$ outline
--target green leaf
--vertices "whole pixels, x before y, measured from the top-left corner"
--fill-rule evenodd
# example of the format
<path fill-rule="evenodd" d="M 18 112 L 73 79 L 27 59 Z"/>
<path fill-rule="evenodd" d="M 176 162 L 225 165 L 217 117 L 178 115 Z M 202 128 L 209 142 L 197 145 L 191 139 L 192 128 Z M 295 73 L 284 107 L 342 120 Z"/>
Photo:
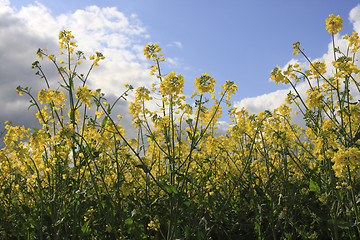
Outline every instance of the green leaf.
<path fill-rule="evenodd" d="M 170 194 L 170 193 L 174 193 L 177 194 L 178 192 L 177 187 L 172 185 L 163 184 L 163 186 L 162 184 L 163 188 L 167 191 L 166 192 Z"/>
<path fill-rule="evenodd" d="M 191 134 L 188 130 L 187 132 L 188 138 L 191 139 Z"/>
<path fill-rule="evenodd" d="M 37 104 L 33 103 L 29 105 L 28 110 L 32 107 L 36 105 Z"/>
<path fill-rule="evenodd" d="M 320 193 L 320 188 L 319 186 L 315 181 L 311 180 L 309 186 L 309 190 L 313 192 Z"/>
<path fill-rule="evenodd" d="M 135 165 L 135 167 L 143 169 L 145 173 L 150 173 L 151 169 L 151 168 L 144 164 L 138 164 L 140 165 Z"/>
<path fill-rule="evenodd" d="M 61 87 L 68 91 L 70 90 L 69 86 L 68 86 L 61 84 L 60 85 Z"/>
<path fill-rule="evenodd" d="M 178 194 L 178 191 L 176 186 L 170 185 L 169 188 L 171 191 L 172 192 L 176 194 Z"/>
<path fill-rule="evenodd" d="M 101 124 L 101 126 L 103 129 L 106 125 L 108 120 L 108 118 L 109 117 L 105 116 Z"/>
<path fill-rule="evenodd" d="M 133 223 L 133 219 L 132 218 L 128 218 L 125 220 L 125 224 L 130 225 L 134 224 Z"/>
<path fill-rule="evenodd" d="M 354 224 L 343 220 L 336 220 L 336 222 L 333 221 L 335 220 L 329 219 L 328 222 L 333 225 L 337 225 L 336 226 L 342 229 L 351 229 L 349 228 L 354 227 Z"/>
<path fill-rule="evenodd" d="M 81 226 L 81 229 L 82 233 L 86 233 L 90 232 L 90 229 L 88 228 L 90 221 L 89 219 L 88 221 L 86 221 L 84 225 Z"/>
<path fill-rule="evenodd" d="M 190 206 L 191 202 L 189 201 L 185 201 L 184 204 L 185 205 L 188 207 Z"/>
<path fill-rule="evenodd" d="M 74 82 L 71 78 L 70 81 L 69 81 L 71 89 L 74 90 Z"/>

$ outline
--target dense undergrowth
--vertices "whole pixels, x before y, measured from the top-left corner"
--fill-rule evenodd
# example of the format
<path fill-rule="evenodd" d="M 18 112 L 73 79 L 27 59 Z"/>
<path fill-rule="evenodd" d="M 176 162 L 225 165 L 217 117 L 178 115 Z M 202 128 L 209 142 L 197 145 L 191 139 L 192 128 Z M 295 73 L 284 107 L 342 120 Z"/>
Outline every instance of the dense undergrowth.
<path fill-rule="evenodd" d="M 135 90 L 135 100 L 128 105 L 137 134 L 137 138 L 129 138 L 121 124 L 121 116 L 113 112 L 116 102 L 123 101 L 133 86 L 126 84 L 127 90 L 113 103 L 107 102 L 100 90 L 90 91 L 86 84 L 91 71 L 104 57 L 100 52 L 88 58 L 91 63 L 90 71 L 80 74 L 77 67 L 86 59 L 84 53 L 75 50 L 77 46 L 70 31 L 62 31 L 59 36 L 61 53 L 57 57 L 40 48 L 36 54 L 42 60 L 32 63 L 36 72 L 47 86 L 38 92 L 37 98 L 31 94 L 30 88 L 17 87 L 18 94 L 29 96 L 33 108 L 38 110 L 36 115 L 42 127 L 38 129 L 29 129 L 6 122 L 4 138 L 5 147 L 0 152 L 0 237 L 6 239 L 359 239 L 360 163 L 360 130 L 359 71 L 355 63 L 359 44 L 358 34 L 345 35 L 349 48 L 343 53 L 337 47 L 334 36 L 342 28 L 340 16 L 329 15 L 326 26 L 333 39 L 334 60 L 329 67 L 325 62 L 311 62 L 298 42 L 293 45 L 294 54 L 301 54 L 309 62 L 306 67 L 291 63 L 284 71 L 276 67 L 271 74 L 273 81 L 291 85 L 293 89 L 286 99 L 287 103 L 272 111 L 250 114 L 244 109 L 232 108 L 230 101 L 231 95 L 236 93 L 237 87 L 232 81 L 225 82 L 220 93 L 214 93 L 215 80 L 206 73 L 195 79 L 195 90 L 191 97 L 193 103 L 186 102 L 183 92 L 184 76 L 172 72 L 164 77 L 161 73 L 161 62 L 166 61 L 158 45 L 147 45 L 144 50 L 146 57 L 152 60 L 151 74 L 157 76 L 158 81 L 150 90 L 142 86 Z M 59 75 L 59 86 L 51 86 L 40 64 L 44 57 L 53 63 Z M 219 134 L 219 121 L 225 109 L 231 121 L 227 134 Z M 301 127 L 292 123 L 290 103 L 303 118 L 307 127 Z M 298 84 L 308 83 L 307 96 L 298 93 Z"/>

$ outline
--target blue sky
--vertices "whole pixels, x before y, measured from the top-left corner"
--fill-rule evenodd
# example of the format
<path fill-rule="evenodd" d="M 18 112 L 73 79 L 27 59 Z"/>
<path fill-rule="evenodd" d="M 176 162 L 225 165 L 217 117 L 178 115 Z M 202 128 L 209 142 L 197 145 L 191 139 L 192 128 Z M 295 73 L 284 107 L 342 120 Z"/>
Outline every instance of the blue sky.
<path fill-rule="evenodd" d="M 283 67 L 292 59 L 292 43 L 300 41 L 311 59 L 320 58 L 327 53 L 331 36 L 325 29 L 325 20 L 331 12 L 340 16 L 344 19 L 342 34 L 348 34 L 354 31 L 353 21 L 349 21 L 349 14 L 360 2 L 349 0 L 305 0 L 301 1 L 269 0 L 248 1 L 238 0 L 211 1 L 137 0 L 128 1 L 116 0 L 97 1 L 93 0 L 34 1 L 28 0 L 0 0 L 0 5 L 6 6 L 0 16 L 0 22 L 5 20 L 18 27 L 1 29 L 0 41 L 9 38 L 15 39 L 20 38 L 24 48 L 30 50 L 21 52 L 22 56 L 7 63 L 6 72 L 14 69 L 14 74 L 18 74 L 18 69 L 31 64 L 34 58 L 24 54 L 34 54 L 38 47 L 47 47 L 56 50 L 57 33 L 62 27 L 72 31 L 79 42 L 79 48 L 87 50 L 103 50 L 107 58 L 102 68 L 94 76 L 92 84 L 116 95 L 120 92 L 111 92 L 118 78 L 130 83 L 146 84 L 144 69 L 151 63 L 140 57 L 140 51 L 146 43 L 159 43 L 168 61 L 165 67 L 165 73 L 173 70 L 184 75 L 186 83 L 186 94 L 192 94 L 194 78 L 206 72 L 216 79 L 218 85 L 228 80 L 234 81 L 238 86 L 238 92 L 233 99 L 234 103 L 245 107 L 254 98 L 262 104 L 250 107 L 259 111 L 264 103 L 264 109 L 279 103 L 267 104 L 282 94 L 269 96 L 278 90 L 287 88 L 269 81 L 269 74 L 276 65 Z M 91 29 L 101 30 L 104 17 L 108 22 L 102 35 L 92 37 L 86 24 L 99 26 Z M 14 52 L 21 53 L 9 45 L 3 46 L 9 56 Z M 103 41 L 111 37 L 121 40 L 116 44 L 107 40 L 106 47 Z M 2 78 L 3 82 L 11 83 L 7 90 L 16 85 L 13 80 Z M 109 7 L 114 7 L 111 12 L 115 16 L 109 17 L 104 9 Z M 28 76 L 24 73 L 15 79 L 21 82 L 23 76 Z M 7 99 L 13 99 L 16 94 L 14 89 L 14 95 L 6 95 Z M 92 15 L 91 22 L 86 16 L 90 11 Z M 113 28 L 111 21 L 120 23 Z M 129 24 L 122 25 L 121 21 L 128 21 Z M 10 116 L 12 111 L 13 107 L 8 107 Z M 12 61 L 20 66 L 10 65 Z M 97 6 L 92 9 L 88 6 Z"/>
<path fill-rule="evenodd" d="M 353 31 L 352 26 L 348 19 L 349 12 L 360 2 L 348 0 L 344 1 L 333 0 L 313 1 L 264 0 L 252 1 L 235 0 L 215 1 L 194 1 L 156 0 L 152 1 L 142 0 L 123 1 L 119 0 L 96 1 L 92 0 L 58 1 L 41 1 L 37 1 L 50 9 L 52 14 L 71 13 L 78 9 L 83 9 L 87 6 L 94 5 L 101 7 L 115 7 L 128 16 L 135 13 L 150 36 L 149 42 L 155 42 L 160 44 L 167 56 L 177 58 L 179 62 L 176 70 L 184 75 L 190 83 L 194 78 L 204 72 L 208 72 L 220 82 L 227 80 L 234 80 L 239 87 L 238 98 L 253 97 L 279 89 L 276 85 L 268 81 L 269 73 L 277 64 L 284 65 L 292 58 L 292 43 L 300 41 L 313 58 L 319 57 L 326 51 L 330 36 L 325 29 L 325 20 L 330 13 L 339 14 L 344 20 L 343 32 L 349 33 Z M 36 1 L 16 0 L 18 1 L 10 1 L 15 7 L 25 6 Z M 182 48 L 166 47 L 176 41 L 182 44 Z"/>

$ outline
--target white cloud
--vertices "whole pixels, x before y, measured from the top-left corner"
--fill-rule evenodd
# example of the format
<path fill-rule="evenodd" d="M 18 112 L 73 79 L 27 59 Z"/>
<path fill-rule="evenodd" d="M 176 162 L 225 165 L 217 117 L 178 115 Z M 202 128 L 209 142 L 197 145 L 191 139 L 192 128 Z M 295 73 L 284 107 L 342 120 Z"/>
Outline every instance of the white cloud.
<path fill-rule="evenodd" d="M 294 92 L 290 86 L 284 90 L 280 90 L 255 97 L 251 98 L 246 98 L 234 103 L 234 106 L 240 109 L 243 107 L 251 113 L 258 113 L 265 110 L 272 110 L 278 107 L 285 102 L 285 98 L 290 91 Z M 317 61 L 325 61 L 327 66 L 327 72 L 324 77 L 330 77 L 335 73 L 335 69 L 332 65 L 332 61 L 334 60 L 333 44 L 331 41 L 328 45 L 328 51 L 318 58 L 314 59 L 310 59 L 312 62 Z M 349 14 L 349 19 L 353 24 L 355 32 L 360 32 L 360 4 L 352 9 Z M 335 44 L 342 52 L 346 53 L 348 44 L 347 40 L 342 39 L 344 35 L 336 34 L 334 40 L 335 38 Z M 299 61 L 295 59 L 291 59 L 291 60 L 279 69 L 283 70 L 287 69 L 288 64 L 292 64 L 297 63 L 305 69 L 309 69 L 309 64 L 306 59 Z M 306 97 L 306 91 L 309 87 L 306 82 L 300 82 L 296 87 L 298 91 L 301 96 Z M 353 96 L 355 97 L 360 96 L 356 89 L 352 85 Z M 338 53 L 335 53 L 337 57 L 342 56 Z M 350 33 L 343 33 L 346 34 L 352 34 Z M 305 54 L 306 52 L 306 45 L 305 48 Z M 357 61 L 358 66 L 360 65 Z"/>
<path fill-rule="evenodd" d="M 59 31 L 59 24 L 54 17 L 51 16 L 49 9 L 39 3 L 35 5 L 29 5 L 26 7 L 22 7 L 20 11 L 14 14 L 14 16 L 21 20 L 28 30 L 35 36 L 44 38 L 51 37 L 55 40 L 58 35 Z"/>
<path fill-rule="evenodd" d="M 115 7 L 100 8 L 96 6 L 91 6 L 82 10 L 78 10 L 71 14 L 63 14 L 57 17 L 59 23 L 64 27 L 70 28 L 76 35 L 79 41 L 83 43 L 82 47 L 88 48 L 88 50 L 95 50 L 104 46 L 109 48 L 122 49 L 129 47 L 134 43 L 138 42 L 138 38 L 147 38 L 148 36 L 144 27 L 142 27 L 138 19 L 136 19 L 134 14 L 131 18 L 127 17 Z"/>
<path fill-rule="evenodd" d="M 359 33 L 360 31 L 360 4 L 358 5 L 350 11 L 349 15 L 349 19 L 350 21 L 353 25 L 353 27 L 354 31 Z"/>
<path fill-rule="evenodd" d="M 238 102 L 234 102 L 234 107 L 240 109 L 244 107 L 246 109 L 251 113 L 257 113 L 261 111 L 268 110 L 272 110 L 280 106 L 280 105 L 285 103 L 285 97 L 289 91 L 290 90 L 280 90 L 273 92 L 259 96 L 250 98 L 245 98 Z"/>
<path fill-rule="evenodd" d="M 37 60 L 36 53 L 38 48 L 48 48 L 48 52 L 57 54 L 60 50 L 58 48 L 58 34 L 61 29 L 71 30 L 78 44 L 78 49 L 84 51 L 88 57 L 97 50 L 103 53 L 107 59 L 100 62 L 100 66 L 95 68 L 89 79 L 89 85 L 91 89 L 101 88 L 111 99 L 122 94 L 125 89 L 124 83 L 132 84 L 135 88 L 139 86 L 150 86 L 154 78 L 150 77 L 148 68 L 149 63 L 143 55 L 143 46 L 149 35 L 135 14 L 128 16 L 119 11 L 115 7 L 103 8 L 92 6 L 69 13 L 56 16 L 45 6 L 39 3 L 24 6 L 19 10 L 13 8 L 8 0 L 0 0 L 0 52 L 5 53 L 0 55 L 0 74 L 1 78 L 0 99 L 4 107 L 0 119 L 0 131 L 5 120 L 11 120 L 16 124 L 28 123 L 27 127 L 33 125 L 36 120 L 32 114 L 26 111 L 29 104 L 27 96 L 19 97 L 15 90 L 18 85 L 32 87 L 32 92 L 35 97 L 38 90 L 45 87 L 45 83 L 35 75 L 31 67 L 31 63 Z M 49 79 L 53 83 L 52 87 L 56 87 L 60 80 L 54 68 L 47 60 L 41 62 Z M 123 116 L 127 115 L 126 103 L 120 103 Z"/>
<path fill-rule="evenodd" d="M 171 66 L 175 67 L 179 65 L 179 59 L 175 57 L 174 58 L 168 57 L 166 59 L 166 63 L 170 65 Z"/>
<path fill-rule="evenodd" d="M 6 12 L 11 12 L 12 9 L 11 8 L 9 5 L 10 5 L 10 2 L 7 0 L 0 0 L 0 14 L 2 14 Z"/>
<path fill-rule="evenodd" d="M 148 78 L 149 75 L 146 66 L 145 59 L 142 53 L 143 49 L 131 47 L 149 37 L 145 29 L 135 15 L 128 17 L 118 11 L 116 7 L 110 7 L 100 8 L 96 6 L 90 6 L 83 9 L 79 9 L 72 13 L 64 14 L 57 16 L 52 16 L 50 10 L 43 5 L 38 3 L 35 5 L 30 5 L 21 9 L 15 16 L 22 20 L 28 30 L 37 36 L 45 38 L 51 38 L 55 42 L 57 38 L 59 31 L 64 29 L 71 30 L 77 41 L 80 50 L 88 53 L 92 53 L 97 50 L 101 52 L 106 56 L 106 60 L 101 62 L 102 68 L 101 72 L 95 69 L 91 79 L 97 79 L 89 82 L 91 87 L 103 89 L 107 93 L 111 93 L 117 95 L 121 94 L 124 89 L 122 84 L 132 82 L 135 87 L 141 85 L 150 85 Z"/>
<path fill-rule="evenodd" d="M 174 42 L 174 43 L 178 48 L 182 48 L 183 47 L 181 42 L 177 41 Z"/>
<path fill-rule="evenodd" d="M 183 46 L 181 42 L 177 41 L 173 41 L 173 42 L 166 45 L 168 47 L 174 47 L 174 46 L 178 48 L 182 48 Z"/>

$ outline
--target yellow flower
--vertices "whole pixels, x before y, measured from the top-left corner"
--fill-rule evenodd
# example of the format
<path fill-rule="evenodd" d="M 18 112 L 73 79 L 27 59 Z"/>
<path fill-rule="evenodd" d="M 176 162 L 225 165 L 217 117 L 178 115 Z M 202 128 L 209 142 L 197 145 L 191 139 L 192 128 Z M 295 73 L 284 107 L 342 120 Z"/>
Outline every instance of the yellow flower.
<path fill-rule="evenodd" d="M 158 67 L 157 65 L 154 66 L 150 65 L 151 71 L 150 70 L 150 75 L 155 75 L 153 74 L 157 71 Z"/>
<path fill-rule="evenodd" d="M 310 65 L 312 66 L 310 66 L 314 76 L 318 76 L 323 75 L 326 73 L 326 65 L 325 61 L 321 62 L 316 62 L 312 64 Z"/>
<path fill-rule="evenodd" d="M 156 231 L 158 231 L 160 228 L 160 223 L 158 219 L 156 217 L 153 222 L 153 220 L 150 221 L 148 225 L 148 229 L 152 229 Z"/>
<path fill-rule="evenodd" d="M 358 34 L 359 33 L 353 32 L 351 36 L 347 35 L 344 36 L 343 39 L 347 39 L 349 42 L 349 47 L 352 47 L 353 45 L 353 50 L 352 48 L 351 53 L 356 53 L 359 48 L 359 42 L 360 42 Z"/>
<path fill-rule="evenodd" d="M 104 114 L 104 113 L 101 109 L 101 112 L 97 111 L 95 113 L 97 117 L 98 118 L 102 117 Z"/>
<path fill-rule="evenodd" d="M 299 48 L 300 42 L 297 42 L 293 44 L 293 48 L 294 50 L 293 55 L 298 55 L 300 53 Z"/>
<path fill-rule="evenodd" d="M 106 224 L 106 230 L 104 231 L 109 232 L 113 231 L 112 230 L 112 227 L 110 225 Z"/>
<path fill-rule="evenodd" d="M 326 28 L 330 34 L 331 33 L 335 34 L 337 33 L 341 30 L 343 21 L 339 15 L 335 16 L 333 15 L 335 14 L 331 14 L 330 13 L 329 18 L 326 19 Z"/>
<path fill-rule="evenodd" d="M 195 97 L 197 94 L 196 90 L 195 92 L 194 90 L 191 96 L 191 99 Z"/>
<path fill-rule="evenodd" d="M 98 63 L 100 59 L 98 56 L 93 62 L 94 67 L 95 66 L 98 66 Z"/>
<path fill-rule="evenodd" d="M 231 94 L 235 94 L 237 92 L 237 88 L 236 83 L 235 85 L 233 81 L 231 81 L 227 80 L 226 83 L 220 86 L 222 88 L 226 91 L 227 97 L 226 95 L 226 100 L 228 107 L 230 107 L 230 103 L 229 101 L 231 97 Z"/>
<path fill-rule="evenodd" d="M 40 49 L 39 49 L 37 53 L 37 55 L 42 61 L 43 59 L 43 55 Z"/>
<path fill-rule="evenodd" d="M 292 102 L 290 98 L 288 97 L 286 97 L 285 100 L 286 103 L 290 105 L 292 104 Z"/>
<path fill-rule="evenodd" d="M 322 92 L 311 91 L 307 90 L 308 96 L 306 99 L 307 106 L 310 108 L 314 108 L 320 106 L 322 104 L 323 96 L 321 93 Z"/>
<path fill-rule="evenodd" d="M 69 45 L 76 46 L 76 44 L 70 41 L 70 40 L 75 37 L 71 34 L 71 31 L 63 30 L 65 31 L 60 31 L 59 36 L 59 42 L 60 48 L 67 48 L 68 46 Z M 69 47 L 69 52 L 72 53 L 73 48 L 71 47 Z"/>
<path fill-rule="evenodd" d="M 333 164 L 334 162 L 333 169 L 337 177 L 342 178 L 340 177 L 346 178 L 348 177 L 348 173 L 347 168 L 350 172 L 351 173 L 355 173 L 358 177 L 359 175 L 359 169 L 360 151 L 358 148 L 354 147 L 347 148 L 341 147 L 335 154 L 332 160 Z"/>
<path fill-rule="evenodd" d="M 201 77 L 196 77 L 195 80 L 194 84 L 197 89 L 200 93 L 202 95 L 207 92 L 211 93 L 215 91 L 214 87 L 215 83 L 215 79 L 210 77 L 208 73 L 205 73 L 204 75 L 203 73 Z"/>
<path fill-rule="evenodd" d="M 147 59 L 153 58 L 153 60 L 156 59 L 158 59 L 158 57 L 157 53 L 161 51 L 161 49 L 158 44 L 150 44 L 152 45 L 147 44 L 144 48 L 144 55 L 145 55 Z"/>
<path fill-rule="evenodd" d="M 75 95 L 80 101 L 81 103 L 85 103 L 90 110 L 91 106 L 91 101 L 92 93 L 87 88 L 87 86 L 81 87 L 80 86 L 76 89 L 77 91 Z"/>
<path fill-rule="evenodd" d="M 52 60 L 54 57 L 54 55 L 52 54 L 50 54 L 46 57 L 50 60 Z"/>
<path fill-rule="evenodd" d="M 16 92 L 21 96 L 23 96 L 23 92 L 21 91 L 21 87 L 20 86 L 16 88 Z"/>
<path fill-rule="evenodd" d="M 289 82 L 288 78 L 287 77 L 283 75 L 282 71 L 280 70 L 278 64 L 277 67 L 272 71 L 270 76 L 273 81 L 275 81 L 276 85 L 280 84 L 278 83 L 281 82 L 285 84 L 288 84 Z"/>
<path fill-rule="evenodd" d="M 181 74 L 176 76 L 174 71 L 169 74 L 170 75 L 165 76 L 163 81 L 161 82 L 160 87 L 160 93 L 163 95 L 169 95 L 178 94 L 182 93 L 182 90 L 184 86 L 184 78 Z"/>

